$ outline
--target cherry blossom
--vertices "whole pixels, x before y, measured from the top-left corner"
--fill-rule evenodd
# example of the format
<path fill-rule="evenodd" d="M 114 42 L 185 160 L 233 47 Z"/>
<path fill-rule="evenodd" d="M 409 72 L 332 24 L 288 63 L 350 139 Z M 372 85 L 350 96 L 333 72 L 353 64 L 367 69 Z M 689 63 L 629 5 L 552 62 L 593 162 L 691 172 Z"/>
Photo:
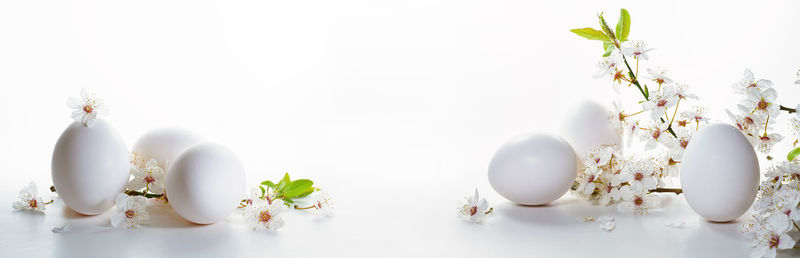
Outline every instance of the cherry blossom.
<path fill-rule="evenodd" d="M 668 71 L 667 69 L 660 67 L 656 67 L 658 68 L 648 68 L 647 71 L 650 76 L 650 79 L 659 85 L 668 85 L 673 83 L 673 80 L 671 78 L 667 77 Z"/>
<path fill-rule="evenodd" d="M 650 111 L 650 117 L 654 120 L 658 120 L 663 117 L 666 113 L 666 109 L 673 107 L 677 104 L 678 99 L 676 94 L 675 89 L 672 85 L 664 85 L 661 90 L 655 90 L 651 89 L 650 95 L 650 99 L 642 103 L 643 110 Z"/>
<path fill-rule="evenodd" d="M 72 118 L 77 122 L 79 122 L 88 127 L 94 122 L 98 115 L 103 115 L 107 113 L 107 110 L 102 100 L 96 97 L 95 94 L 91 93 L 86 89 L 81 89 L 80 98 L 69 98 L 67 102 L 67 106 L 73 109 Z"/>
<path fill-rule="evenodd" d="M 480 196 L 477 189 L 475 189 L 475 193 L 471 196 L 466 198 L 464 202 L 460 203 L 458 206 L 458 215 L 463 218 L 471 222 L 477 223 L 481 223 L 493 212 L 493 208 L 490 207 L 488 201 L 484 198 L 480 198 Z"/>
<path fill-rule="evenodd" d="M 626 56 L 630 56 L 642 60 L 649 60 L 647 53 L 654 49 L 647 49 L 647 45 L 644 41 L 638 40 L 636 41 L 630 41 L 625 43 L 621 50 L 621 53 Z"/>
<path fill-rule="evenodd" d="M 275 231 L 283 227 L 285 224 L 283 217 L 283 213 L 288 209 L 282 200 L 265 201 L 257 198 L 252 204 L 246 207 L 243 215 L 248 226 L 255 231 L 261 231 L 266 230 L 271 231 Z"/>
<path fill-rule="evenodd" d="M 148 192 L 156 194 L 163 194 L 165 190 L 165 173 L 164 169 L 160 167 L 155 159 L 152 159 L 146 163 L 144 168 L 139 168 L 135 166 L 131 166 L 130 171 L 134 177 L 128 184 L 128 189 L 135 190 L 146 189 Z"/>
<path fill-rule="evenodd" d="M 16 210 L 27 210 L 39 212 L 44 212 L 46 204 L 38 194 L 36 185 L 34 182 L 30 182 L 28 185 L 20 190 L 18 200 L 13 203 L 12 207 Z"/>
<path fill-rule="evenodd" d="M 763 79 L 755 80 L 754 75 L 750 69 L 746 69 L 744 72 L 743 77 L 740 81 L 732 85 L 732 89 L 737 93 L 742 94 L 746 93 L 749 88 L 755 88 L 761 90 L 765 90 L 771 88 L 773 84 L 770 80 Z"/>
<path fill-rule="evenodd" d="M 149 219 L 149 214 L 146 209 L 147 203 L 147 198 L 140 196 L 129 196 L 124 193 L 120 193 L 116 198 L 116 212 L 111 217 L 111 223 L 112 227 L 136 228 L 139 227 Z"/>

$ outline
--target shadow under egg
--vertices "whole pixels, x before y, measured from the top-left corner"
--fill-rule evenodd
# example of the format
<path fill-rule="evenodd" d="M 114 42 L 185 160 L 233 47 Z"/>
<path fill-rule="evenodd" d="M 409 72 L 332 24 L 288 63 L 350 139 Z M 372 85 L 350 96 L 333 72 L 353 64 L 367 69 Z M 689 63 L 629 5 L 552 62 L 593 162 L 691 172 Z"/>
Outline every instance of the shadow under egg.
<path fill-rule="evenodd" d="M 567 217 L 563 210 L 563 205 L 569 202 L 568 200 L 561 201 L 557 200 L 550 203 L 538 205 L 523 205 L 510 202 L 506 202 L 496 206 L 498 215 L 519 221 L 538 224 L 553 225 L 564 225 L 572 223 Z"/>

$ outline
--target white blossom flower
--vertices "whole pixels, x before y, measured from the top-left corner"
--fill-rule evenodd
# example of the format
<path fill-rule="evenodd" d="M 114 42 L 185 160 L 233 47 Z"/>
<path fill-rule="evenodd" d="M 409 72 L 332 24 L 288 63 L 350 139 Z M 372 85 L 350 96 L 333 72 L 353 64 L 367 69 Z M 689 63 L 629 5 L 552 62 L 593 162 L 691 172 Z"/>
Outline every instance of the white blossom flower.
<path fill-rule="evenodd" d="M 628 147 L 632 146 L 634 136 L 641 135 L 643 130 L 640 127 L 638 121 L 635 121 L 627 126 L 626 129 L 627 133 L 626 142 Z"/>
<path fill-rule="evenodd" d="M 754 251 L 753 257 L 758 257 L 775 258 L 777 249 L 790 249 L 797 243 L 792 237 L 785 233 L 778 234 L 776 233 L 770 233 L 766 236 L 767 240 L 763 244 L 757 247 L 755 253 Z"/>
<path fill-rule="evenodd" d="M 800 178 L 800 161 L 783 161 L 776 166 L 776 169 L 781 172 L 780 173 L 797 178 Z M 796 189 L 800 190 L 800 186 L 795 188 Z"/>
<path fill-rule="evenodd" d="M 753 117 L 749 116 L 740 116 L 733 113 L 729 110 L 725 109 L 726 113 L 731 120 L 741 132 L 751 132 L 750 127 L 754 126 L 755 124 L 755 120 Z"/>
<path fill-rule="evenodd" d="M 584 171 L 583 175 L 579 176 L 579 183 L 576 191 L 581 194 L 585 196 L 591 196 L 593 192 L 594 192 L 596 188 L 595 184 L 595 180 L 597 180 L 602 170 L 600 168 L 592 166 L 587 166 Z"/>
<path fill-rule="evenodd" d="M 617 134 L 621 135 L 624 133 L 623 128 L 628 123 L 626 119 L 628 116 L 623 112 L 620 102 L 616 100 L 612 102 L 612 110 L 609 114 L 607 118 L 617 133 Z"/>
<path fill-rule="evenodd" d="M 265 230 L 276 231 L 285 225 L 285 222 L 283 218 L 283 214 L 287 209 L 287 208 L 282 200 L 275 200 L 271 202 L 260 200 L 262 199 L 257 199 L 253 204 L 246 207 L 243 215 L 247 224 L 254 230 L 258 231 Z"/>
<path fill-rule="evenodd" d="M 248 193 L 248 194 L 245 200 L 243 200 L 243 204 L 245 207 L 250 206 L 254 204 L 258 201 L 262 201 L 265 199 L 262 199 L 264 195 L 261 190 L 263 188 L 255 187 L 250 187 Z M 264 190 L 269 189 L 268 187 Z"/>
<path fill-rule="evenodd" d="M 774 220 L 782 219 L 787 225 L 791 225 L 792 221 L 796 221 L 800 220 L 800 209 L 798 209 L 798 204 L 800 204 L 800 192 L 798 189 L 794 189 L 790 187 L 783 187 L 777 191 L 774 196 L 774 203 L 777 213 L 773 214 L 775 216 Z"/>
<path fill-rule="evenodd" d="M 135 151 L 131 151 L 130 154 L 130 164 L 138 168 L 144 168 L 146 163 L 145 162 L 143 157 L 140 153 Z"/>
<path fill-rule="evenodd" d="M 769 238 L 768 244 L 769 242 L 768 248 L 774 252 L 776 249 L 775 247 L 782 249 L 786 249 L 794 246 L 796 240 L 792 239 L 787 233 L 791 229 L 792 225 L 790 220 L 784 219 L 787 217 L 780 213 L 773 213 L 765 219 L 766 227 L 770 229 L 768 234 Z M 766 252 L 770 252 L 767 249 Z"/>
<path fill-rule="evenodd" d="M 334 215 L 333 211 L 335 207 L 334 203 L 330 195 L 324 191 L 318 190 L 305 197 L 298 199 L 294 200 L 296 206 L 306 210 L 310 210 L 312 209 L 319 212 L 321 214 L 329 217 Z"/>
<path fill-rule="evenodd" d="M 98 115 L 104 115 L 108 112 L 102 100 L 98 98 L 92 93 L 89 93 L 85 88 L 81 90 L 81 98 L 69 98 L 67 102 L 68 107 L 73 108 L 72 118 L 77 122 L 84 124 L 84 126 L 90 126 L 94 121 Z"/>
<path fill-rule="evenodd" d="M 608 164 L 611 159 L 612 155 L 614 151 L 614 148 L 610 146 L 600 146 L 602 147 L 595 148 L 589 151 L 585 158 L 585 164 L 590 166 L 599 167 Z"/>
<path fill-rule="evenodd" d="M 620 186 L 611 184 L 612 179 L 610 179 L 605 183 L 601 184 L 599 188 L 598 195 L 599 195 L 598 202 L 601 205 L 606 206 L 610 204 L 614 201 L 622 200 L 622 196 L 620 190 Z"/>
<path fill-rule="evenodd" d="M 743 226 L 743 231 L 747 238 L 751 239 L 754 250 L 751 257 L 762 257 L 775 258 L 777 249 L 788 249 L 793 247 L 797 242 L 786 232 L 790 230 L 790 224 L 786 223 L 775 214 L 770 214 L 765 217 L 764 214 L 753 214 L 752 218 L 747 221 Z"/>
<path fill-rule="evenodd" d="M 748 112 L 759 118 L 763 118 L 768 116 L 775 117 L 780 112 L 779 107 L 775 102 L 777 97 L 777 93 L 774 89 L 770 88 L 762 91 L 755 87 L 747 89 L 747 98 L 743 100 L 739 107 L 742 112 Z"/>
<path fill-rule="evenodd" d="M 622 182 L 628 182 L 632 191 L 636 193 L 645 193 L 649 190 L 655 189 L 658 185 L 658 181 L 656 178 L 656 169 L 652 162 L 648 159 L 639 159 L 632 162 L 628 163 L 618 176 L 618 180 Z"/>
<path fill-rule="evenodd" d="M 19 196 L 18 200 L 14 202 L 12 206 L 16 210 L 25 210 L 36 211 L 41 212 L 45 210 L 46 203 L 42 201 L 41 197 L 38 196 L 37 186 L 34 182 L 30 182 L 28 186 L 22 188 L 19 192 Z"/>
<path fill-rule="evenodd" d="M 674 150 L 669 150 L 657 153 L 654 157 L 654 165 L 658 171 L 660 169 L 660 175 L 664 177 L 669 178 L 674 177 L 679 175 L 679 162 L 682 152 Z"/>
<path fill-rule="evenodd" d="M 790 131 L 795 137 L 800 138 L 800 118 L 795 117 L 791 117 L 789 121 L 789 129 Z"/>
<path fill-rule="evenodd" d="M 650 99 L 642 103 L 643 110 L 650 111 L 651 119 L 658 120 L 666 114 L 666 109 L 673 107 L 677 104 L 677 95 L 675 89 L 672 85 L 664 85 L 661 91 L 650 89 Z"/>
<path fill-rule="evenodd" d="M 128 188 L 132 190 L 139 190 L 144 188 L 151 193 L 156 194 L 164 194 L 165 178 L 165 173 L 164 169 L 160 167 L 155 159 L 152 159 L 146 163 L 145 167 L 141 169 L 135 166 L 131 166 L 130 171 L 134 177 L 128 184 Z"/>
<path fill-rule="evenodd" d="M 603 57 L 597 64 L 598 70 L 593 76 L 593 78 L 598 79 L 606 76 L 611 75 L 618 71 L 623 70 L 623 60 L 619 55 L 613 54 L 607 57 Z"/>
<path fill-rule="evenodd" d="M 621 50 L 621 53 L 626 56 L 631 56 L 638 59 L 645 60 L 650 59 L 646 53 L 654 49 L 647 49 L 647 44 L 643 41 L 627 41 Z"/>
<path fill-rule="evenodd" d="M 618 211 L 624 213 L 645 214 L 651 209 L 657 208 L 660 204 L 660 199 L 655 195 L 640 192 L 636 192 L 632 191 L 630 187 L 626 185 L 620 188 L 622 200 L 617 207 Z"/>
<path fill-rule="evenodd" d="M 493 209 L 489 205 L 488 201 L 484 198 L 480 198 L 479 194 L 476 188 L 474 195 L 466 198 L 463 202 L 458 204 L 458 215 L 463 218 L 469 221 L 476 223 L 480 223 L 484 221 L 487 216 L 492 213 Z"/>
<path fill-rule="evenodd" d="M 112 227 L 119 228 L 117 227 L 134 228 L 139 227 L 149 219 L 149 215 L 146 209 L 147 203 L 147 199 L 142 196 L 129 196 L 124 193 L 119 193 L 116 198 L 116 212 L 111 217 L 111 223 Z"/>
<path fill-rule="evenodd" d="M 751 70 L 747 69 L 744 72 L 743 78 L 738 82 L 733 84 L 732 87 L 735 93 L 744 94 L 751 88 L 755 88 L 761 90 L 765 90 L 771 88 L 773 84 L 770 80 L 763 79 L 755 80 L 754 75 Z"/>
<path fill-rule="evenodd" d="M 669 133 L 667 129 L 669 125 L 664 122 L 655 122 L 646 130 L 640 130 L 641 134 L 640 138 L 642 141 L 646 141 L 645 148 L 647 150 L 653 149 L 658 146 L 659 143 L 670 149 L 676 145 L 675 140 Z"/>
<path fill-rule="evenodd" d="M 613 147 L 609 146 L 602 146 L 592 150 L 585 161 L 585 165 L 581 169 L 577 178 L 571 190 L 579 196 L 588 200 L 597 200 L 598 204 L 603 205 L 608 205 L 615 200 L 619 200 L 618 189 L 621 183 L 615 178 L 625 166 L 625 162 L 618 160 L 619 155 Z"/>
<path fill-rule="evenodd" d="M 763 135 L 758 138 L 758 142 L 757 149 L 761 152 L 765 154 L 767 154 L 771 152 L 772 148 L 776 143 L 781 141 L 784 137 L 782 135 L 775 133 L 771 133 L 773 134 Z"/>
<path fill-rule="evenodd" d="M 650 75 L 650 79 L 659 85 L 667 85 L 672 83 L 673 81 L 671 78 L 667 77 L 668 71 L 667 69 L 660 67 L 656 68 L 648 68 L 647 71 Z"/>
<path fill-rule="evenodd" d="M 673 158 L 680 160 L 691 139 L 693 135 L 691 130 L 684 128 L 678 128 L 674 130 L 678 138 L 674 141 L 676 144 L 670 148 L 672 152 L 670 156 Z"/>
<path fill-rule="evenodd" d="M 327 216 L 333 216 L 335 207 L 335 203 L 333 201 L 331 197 L 327 192 L 321 191 L 316 191 L 313 199 L 317 200 L 315 206 L 318 211 Z"/>
<path fill-rule="evenodd" d="M 699 129 L 699 125 L 707 123 L 711 120 L 706 116 L 707 110 L 705 106 L 695 105 L 690 108 L 681 112 L 681 116 L 684 118 L 695 122 L 696 126 L 695 130 Z"/>
<path fill-rule="evenodd" d="M 754 146 L 758 144 L 759 133 L 764 125 L 765 124 L 762 119 L 754 116 L 748 113 L 740 116 L 739 115 L 735 115 L 728 110 L 725 111 L 736 126 L 746 137 L 750 142 Z M 771 125 L 775 119 L 769 121 Z"/>
<path fill-rule="evenodd" d="M 689 86 L 684 84 L 676 83 L 674 86 L 674 94 L 680 99 L 690 99 L 699 100 L 698 96 L 694 94 L 688 92 L 688 88 Z"/>
<path fill-rule="evenodd" d="M 800 169 L 800 162 L 784 161 L 776 165 L 770 166 L 765 173 L 766 178 L 759 187 L 758 196 L 753 206 L 755 214 L 743 224 L 743 233 L 752 241 L 752 245 L 755 249 L 754 257 L 775 257 L 777 249 L 790 249 L 797 243 L 789 232 L 800 217 L 800 210 L 798 206 L 800 202 Z"/>

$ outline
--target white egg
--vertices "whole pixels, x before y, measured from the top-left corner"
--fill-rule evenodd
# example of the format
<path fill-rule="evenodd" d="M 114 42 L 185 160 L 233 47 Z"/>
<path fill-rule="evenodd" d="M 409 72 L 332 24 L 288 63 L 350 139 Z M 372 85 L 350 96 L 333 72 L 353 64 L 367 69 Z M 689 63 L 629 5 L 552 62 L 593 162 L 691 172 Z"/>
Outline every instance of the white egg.
<path fill-rule="evenodd" d="M 165 168 L 172 162 L 185 150 L 192 145 L 203 142 L 202 138 L 188 131 L 175 128 L 163 128 L 150 131 L 141 136 L 133 146 L 132 151 L 139 153 L 145 162 L 156 159 L 159 165 Z"/>
<path fill-rule="evenodd" d="M 753 147 L 737 128 L 726 124 L 713 124 L 700 129 L 692 138 L 684 153 L 680 168 L 680 175 L 683 192 L 686 200 L 692 209 L 701 216 L 709 220 L 719 222 L 731 221 L 739 217 L 747 211 L 755 199 L 759 185 L 759 163 Z"/>
<path fill-rule="evenodd" d="M 531 134 L 516 137 L 504 144 L 493 156 L 488 169 L 489 184 L 501 195 L 512 202 L 525 205 L 539 205 L 548 203 L 557 199 L 569 190 L 575 179 L 577 172 L 577 160 L 574 151 L 568 143 L 559 137 L 546 134 Z"/>
<path fill-rule="evenodd" d="M 620 134 L 612 125 L 608 118 L 611 113 L 607 108 L 593 101 L 584 100 L 576 104 L 567 114 L 561 125 L 560 134 L 573 148 L 578 156 L 582 158 L 587 152 L 602 145 L 615 145 L 622 149 L 622 142 Z"/>
<path fill-rule="evenodd" d="M 236 209 L 243 196 L 245 185 L 245 175 L 244 168 L 236 154 L 224 146 L 213 143 L 201 143 L 188 148 L 171 164 L 166 176 L 166 184 L 167 194 L 170 204 L 177 213 L 189 221 L 200 224 L 210 224 L 223 219 Z"/>
<path fill-rule="evenodd" d="M 116 195 L 123 192 L 130 175 L 129 168 L 130 157 L 126 146 L 123 140 L 112 126 L 106 120 L 98 119 L 88 127 L 75 121 L 62 133 L 55 146 L 51 166 L 53 183 L 59 196 L 72 210 L 85 215 L 94 215 L 102 213 L 113 205 Z"/>

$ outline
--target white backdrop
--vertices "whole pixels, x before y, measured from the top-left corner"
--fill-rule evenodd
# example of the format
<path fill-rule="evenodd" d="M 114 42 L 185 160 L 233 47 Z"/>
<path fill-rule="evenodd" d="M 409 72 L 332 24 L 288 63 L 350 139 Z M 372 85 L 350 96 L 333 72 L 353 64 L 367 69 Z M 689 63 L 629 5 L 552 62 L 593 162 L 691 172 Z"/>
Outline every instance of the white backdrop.
<path fill-rule="evenodd" d="M 632 17 L 631 38 L 645 40 L 655 49 L 650 56 L 653 64 L 668 67 L 677 81 L 689 84 L 711 109 L 713 117 L 728 121 L 721 111 L 739 101 L 728 86 L 740 79 L 743 70 L 750 67 L 758 77 L 775 81 L 780 103 L 800 103 L 800 88 L 792 84 L 800 67 L 799 1 L 704 2 L 700 1 L 651 1 L 397 0 L 306 1 L 0 1 L 0 166 L 4 220 L 25 220 L 9 210 L 17 190 L 33 179 L 43 189 L 50 185 L 50 159 L 56 139 L 71 120 L 64 101 L 86 87 L 102 96 L 112 112 L 108 117 L 130 146 L 147 130 L 167 126 L 184 127 L 233 149 L 245 164 L 249 185 L 290 172 L 295 177 L 311 178 L 335 197 L 339 215 L 330 221 L 311 224 L 304 219 L 290 220 L 279 235 L 251 235 L 233 221 L 237 239 L 264 238 L 286 256 L 306 245 L 321 246 L 305 254 L 319 257 L 326 250 L 339 254 L 370 255 L 523 255 L 538 250 L 547 252 L 574 251 L 591 252 L 616 238 L 642 242 L 634 248 L 663 248 L 692 239 L 705 239 L 705 235 L 666 237 L 665 243 L 643 236 L 662 236 L 638 224 L 604 235 L 594 228 L 560 232 L 555 239 L 534 229 L 563 226 L 550 217 L 579 218 L 587 212 L 613 212 L 613 208 L 583 207 L 584 203 L 566 201 L 569 206 L 544 215 L 533 210 L 518 210 L 492 191 L 486 179 L 486 167 L 493 152 L 509 137 L 528 131 L 556 132 L 566 109 L 582 97 L 609 103 L 614 96 L 607 80 L 592 80 L 601 47 L 569 33 L 569 29 L 597 25 L 595 14 L 602 10 L 614 24 L 620 7 L 628 8 Z M 491 223 L 478 227 L 466 226 L 455 218 L 455 203 L 477 186 L 501 212 Z M 39 231 L 0 224 L 0 242 L 19 251 L 33 249 L 49 250 L 56 239 L 45 225 Z M 619 233 L 611 239 L 589 244 L 573 240 L 580 231 L 589 239 Z M 15 234 L 33 242 L 27 249 L 14 245 Z M 68 246 L 82 246 L 80 240 L 66 245 L 66 254 L 85 254 Z M 690 255 L 691 243 L 667 254 Z M 743 246 L 723 248 L 716 249 L 744 255 Z M 179 254 L 184 251 L 161 245 L 163 254 Z M 684 203 L 673 211 L 662 211 L 662 215 L 682 211 L 691 218 Z M 216 254 L 233 250 L 236 245 L 219 247 Z M 262 252 L 256 247 L 245 244 L 246 253 Z M 46 221 L 56 220 L 60 213 L 47 213 Z M 543 218 L 539 223 L 524 223 L 527 218 Z M 515 213 L 522 219 L 509 224 Z"/>

